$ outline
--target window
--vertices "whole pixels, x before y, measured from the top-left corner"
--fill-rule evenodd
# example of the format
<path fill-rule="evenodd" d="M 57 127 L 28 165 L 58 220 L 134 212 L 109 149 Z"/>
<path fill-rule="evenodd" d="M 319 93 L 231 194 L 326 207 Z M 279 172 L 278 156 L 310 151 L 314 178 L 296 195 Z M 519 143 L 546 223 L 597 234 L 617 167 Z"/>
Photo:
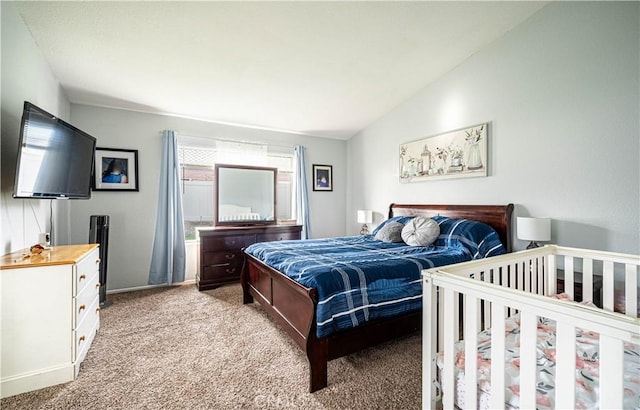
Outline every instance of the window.
<path fill-rule="evenodd" d="M 196 227 L 213 226 L 214 216 L 214 185 L 215 181 L 214 168 L 216 163 L 273 167 L 278 169 L 278 174 L 276 188 L 277 216 L 278 222 L 288 222 L 295 219 L 294 200 L 294 162 L 292 148 L 287 149 L 291 152 L 278 152 L 265 145 L 223 141 L 217 141 L 211 146 L 198 146 L 186 143 L 179 146 L 180 176 L 182 185 L 185 240 L 193 240 L 197 239 Z"/>

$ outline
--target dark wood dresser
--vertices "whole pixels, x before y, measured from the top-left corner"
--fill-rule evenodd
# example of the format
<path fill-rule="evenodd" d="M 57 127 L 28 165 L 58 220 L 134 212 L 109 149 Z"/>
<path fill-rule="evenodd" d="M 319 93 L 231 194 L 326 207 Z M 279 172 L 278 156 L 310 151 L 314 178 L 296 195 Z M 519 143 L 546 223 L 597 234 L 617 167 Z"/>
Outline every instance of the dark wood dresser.
<path fill-rule="evenodd" d="M 205 290 L 215 288 L 224 284 L 238 282 L 243 268 L 244 256 L 242 249 L 254 243 L 284 240 L 295 240 L 301 238 L 301 225 L 265 225 L 262 226 L 198 228 L 200 240 L 200 268 L 196 278 L 196 284 L 199 290 Z"/>

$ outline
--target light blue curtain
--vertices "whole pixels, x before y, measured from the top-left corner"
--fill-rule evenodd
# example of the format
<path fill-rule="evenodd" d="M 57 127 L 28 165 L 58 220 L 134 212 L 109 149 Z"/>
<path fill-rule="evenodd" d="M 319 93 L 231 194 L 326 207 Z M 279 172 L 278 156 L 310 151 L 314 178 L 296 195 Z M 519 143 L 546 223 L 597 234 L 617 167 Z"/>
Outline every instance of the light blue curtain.
<path fill-rule="evenodd" d="M 311 238 L 309 211 L 309 205 L 306 172 L 306 150 L 304 146 L 299 145 L 294 147 L 294 156 L 296 171 L 296 209 L 297 214 L 296 219 L 298 224 L 302 225 L 301 239 L 307 239 Z"/>
<path fill-rule="evenodd" d="M 177 136 L 174 131 L 163 131 L 163 149 L 160 173 L 160 180 L 158 206 L 152 256 L 149 274 L 149 284 L 170 284 L 184 281 L 185 276 L 186 256 L 183 219 L 182 200 L 180 189 L 180 182 L 178 152 Z"/>

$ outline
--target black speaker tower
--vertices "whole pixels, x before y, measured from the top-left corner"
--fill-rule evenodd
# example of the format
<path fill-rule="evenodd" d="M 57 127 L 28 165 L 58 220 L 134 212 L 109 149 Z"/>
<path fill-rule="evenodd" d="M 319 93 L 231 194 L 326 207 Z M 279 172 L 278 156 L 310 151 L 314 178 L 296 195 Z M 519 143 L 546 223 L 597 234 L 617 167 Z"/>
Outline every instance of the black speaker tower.
<path fill-rule="evenodd" d="M 89 243 L 99 243 L 99 256 L 101 261 L 99 268 L 99 280 L 100 284 L 99 295 L 99 305 L 102 309 L 112 304 L 106 300 L 107 269 L 108 255 L 109 222 L 109 215 L 92 215 L 90 218 L 90 224 Z"/>

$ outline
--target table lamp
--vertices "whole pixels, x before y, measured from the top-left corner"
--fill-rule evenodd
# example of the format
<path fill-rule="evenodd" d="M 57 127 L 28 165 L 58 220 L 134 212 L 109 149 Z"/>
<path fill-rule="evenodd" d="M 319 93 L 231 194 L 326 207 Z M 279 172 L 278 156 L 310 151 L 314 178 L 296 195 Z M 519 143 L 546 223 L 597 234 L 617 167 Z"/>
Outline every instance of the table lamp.
<path fill-rule="evenodd" d="M 362 228 L 360 232 L 361 236 L 369 233 L 368 226 L 367 224 L 372 223 L 372 211 L 370 210 L 358 210 L 357 213 L 357 222 L 363 224 Z"/>
<path fill-rule="evenodd" d="M 551 218 L 521 217 L 517 217 L 517 235 L 518 239 L 531 241 L 525 249 L 532 249 L 541 246 L 538 241 L 550 241 L 551 222 Z"/>

